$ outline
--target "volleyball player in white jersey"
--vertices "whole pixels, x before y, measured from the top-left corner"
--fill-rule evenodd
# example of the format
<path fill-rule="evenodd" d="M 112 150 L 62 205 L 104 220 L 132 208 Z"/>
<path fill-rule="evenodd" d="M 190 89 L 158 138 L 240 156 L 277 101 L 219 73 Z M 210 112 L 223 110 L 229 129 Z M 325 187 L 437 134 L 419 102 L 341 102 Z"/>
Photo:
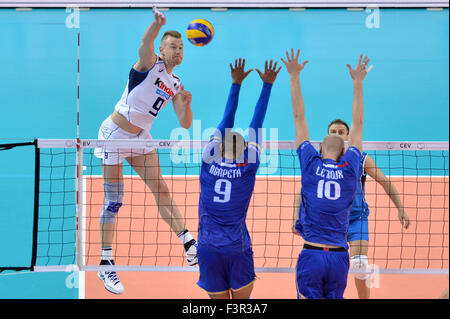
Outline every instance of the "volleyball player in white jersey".
<path fill-rule="evenodd" d="M 102 140 L 117 139 L 152 139 L 149 131 L 160 110 L 171 101 L 181 126 L 186 129 L 190 127 L 193 116 L 190 105 L 192 97 L 190 92 L 184 90 L 180 80 L 173 72 L 174 67 L 182 63 L 183 55 L 183 43 L 181 39 L 181 34 L 175 31 L 168 31 L 163 35 L 160 46 L 160 57 L 155 53 L 154 42 L 161 28 L 165 23 L 165 16 L 154 7 L 155 19 L 146 31 L 138 51 L 139 61 L 132 67 L 126 88 L 112 115 L 107 118 L 101 125 L 98 138 Z M 154 148 L 134 149 L 109 149 L 105 147 L 95 149 L 95 155 L 102 159 L 105 201 L 100 217 L 102 252 L 101 265 L 114 265 L 114 260 L 112 246 L 115 230 L 116 217 L 122 204 L 123 194 L 123 159 L 125 158 L 154 194 L 160 215 L 178 237 L 185 248 L 188 264 L 194 266 L 197 262 L 197 244 L 185 226 L 184 221 L 170 194 L 167 186 L 162 177 L 158 155 Z M 97 276 L 104 281 L 105 288 L 109 291 L 118 294 L 123 293 L 124 289 L 115 271 L 99 271 Z"/>

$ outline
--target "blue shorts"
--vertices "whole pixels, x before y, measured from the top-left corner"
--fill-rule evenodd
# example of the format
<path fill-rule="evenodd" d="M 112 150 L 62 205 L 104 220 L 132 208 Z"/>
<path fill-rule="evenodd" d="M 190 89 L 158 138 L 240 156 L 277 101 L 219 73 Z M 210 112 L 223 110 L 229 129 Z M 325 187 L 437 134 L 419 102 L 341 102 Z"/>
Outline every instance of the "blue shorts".
<path fill-rule="evenodd" d="M 230 289 L 234 290 L 238 290 L 252 283 L 256 277 L 254 270 L 253 255 L 253 251 L 249 249 L 245 251 L 237 250 L 232 251 L 199 245 L 197 252 L 200 276 L 197 285 L 209 293 L 219 293 L 227 291 Z"/>
<path fill-rule="evenodd" d="M 364 216 L 360 215 L 355 218 L 352 216 L 350 216 L 348 231 L 347 237 L 347 241 L 350 242 L 356 241 L 363 240 L 369 241 L 369 233 L 368 220 L 368 216 Z"/>
<path fill-rule="evenodd" d="M 297 297 L 300 298 L 300 294 L 307 299 L 343 299 L 343 295 L 347 285 L 347 280 L 349 268 L 349 255 L 347 251 L 343 252 L 328 251 L 308 249 L 303 249 L 300 254 L 298 259 L 296 272 L 297 290 Z"/>

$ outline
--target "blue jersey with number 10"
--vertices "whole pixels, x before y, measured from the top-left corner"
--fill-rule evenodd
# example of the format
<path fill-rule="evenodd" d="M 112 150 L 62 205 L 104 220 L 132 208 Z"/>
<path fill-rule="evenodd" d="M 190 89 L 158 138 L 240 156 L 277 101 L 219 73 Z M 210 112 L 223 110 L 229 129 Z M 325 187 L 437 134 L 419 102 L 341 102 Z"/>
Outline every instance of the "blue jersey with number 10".
<path fill-rule="evenodd" d="M 254 188 L 256 174 L 259 164 L 259 146 L 255 143 L 250 143 L 240 160 L 230 162 L 221 157 L 219 148 L 220 140 L 213 138 L 205 148 L 200 177 L 201 190 L 199 202 L 199 227 L 198 244 L 231 249 L 247 249 L 251 247 L 251 240 L 245 222 L 247 211 Z M 212 154 L 215 150 L 216 155 Z"/>
<path fill-rule="evenodd" d="M 357 185 L 361 162 L 361 153 L 356 147 L 350 147 L 338 162 L 331 159 L 322 159 L 321 155 L 316 151 L 309 141 L 305 141 L 299 147 L 297 151 L 300 160 L 302 184 L 301 195 L 301 203 L 299 213 L 299 218 L 296 224 L 296 229 L 304 239 L 309 242 L 339 246 L 348 249 L 347 236 L 350 212 Z"/>

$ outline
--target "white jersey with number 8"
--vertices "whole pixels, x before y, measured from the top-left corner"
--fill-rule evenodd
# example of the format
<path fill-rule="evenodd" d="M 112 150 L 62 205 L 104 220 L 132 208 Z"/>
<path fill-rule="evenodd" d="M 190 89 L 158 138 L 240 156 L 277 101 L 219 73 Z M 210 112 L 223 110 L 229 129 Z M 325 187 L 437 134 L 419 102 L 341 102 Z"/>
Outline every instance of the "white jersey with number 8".
<path fill-rule="evenodd" d="M 176 75 L 167 73 L 164 63 L 158 56 L 155 63 L 152 68 L 145 72 L 136 71 L 133 67 L 130 71 L 127 85 L 121 98 L 115 107 L 115 110 L 126 118 L 131 123 L 145 130 L 149 131 L 159 111 L 171 101 L 174 96 L 178 93 L 181 88 L 181 81 Z"/>

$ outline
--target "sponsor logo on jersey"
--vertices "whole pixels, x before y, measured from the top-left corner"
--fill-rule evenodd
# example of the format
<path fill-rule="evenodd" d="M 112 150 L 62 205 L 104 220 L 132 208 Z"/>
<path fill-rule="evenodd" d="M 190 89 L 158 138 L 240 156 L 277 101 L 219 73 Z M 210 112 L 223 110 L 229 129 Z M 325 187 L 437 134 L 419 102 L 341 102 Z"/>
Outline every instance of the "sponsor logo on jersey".
<path fill-rule="evenodd" d="M 164 92 L 168 94 L 169 94 L 170 97 L 173 97 L 175 95 L 173 91 L 158 77 L 154 84 L 160 89 Z"/>
<path fill-rule="evenodd" d="M 166 93 L 159 89 L 157 89 L 156 91 L 156 95 L 157 94 L 163 97 L 167 100 L 171 99 L 170 98 L 170 95 L 167 93 Z"/>

